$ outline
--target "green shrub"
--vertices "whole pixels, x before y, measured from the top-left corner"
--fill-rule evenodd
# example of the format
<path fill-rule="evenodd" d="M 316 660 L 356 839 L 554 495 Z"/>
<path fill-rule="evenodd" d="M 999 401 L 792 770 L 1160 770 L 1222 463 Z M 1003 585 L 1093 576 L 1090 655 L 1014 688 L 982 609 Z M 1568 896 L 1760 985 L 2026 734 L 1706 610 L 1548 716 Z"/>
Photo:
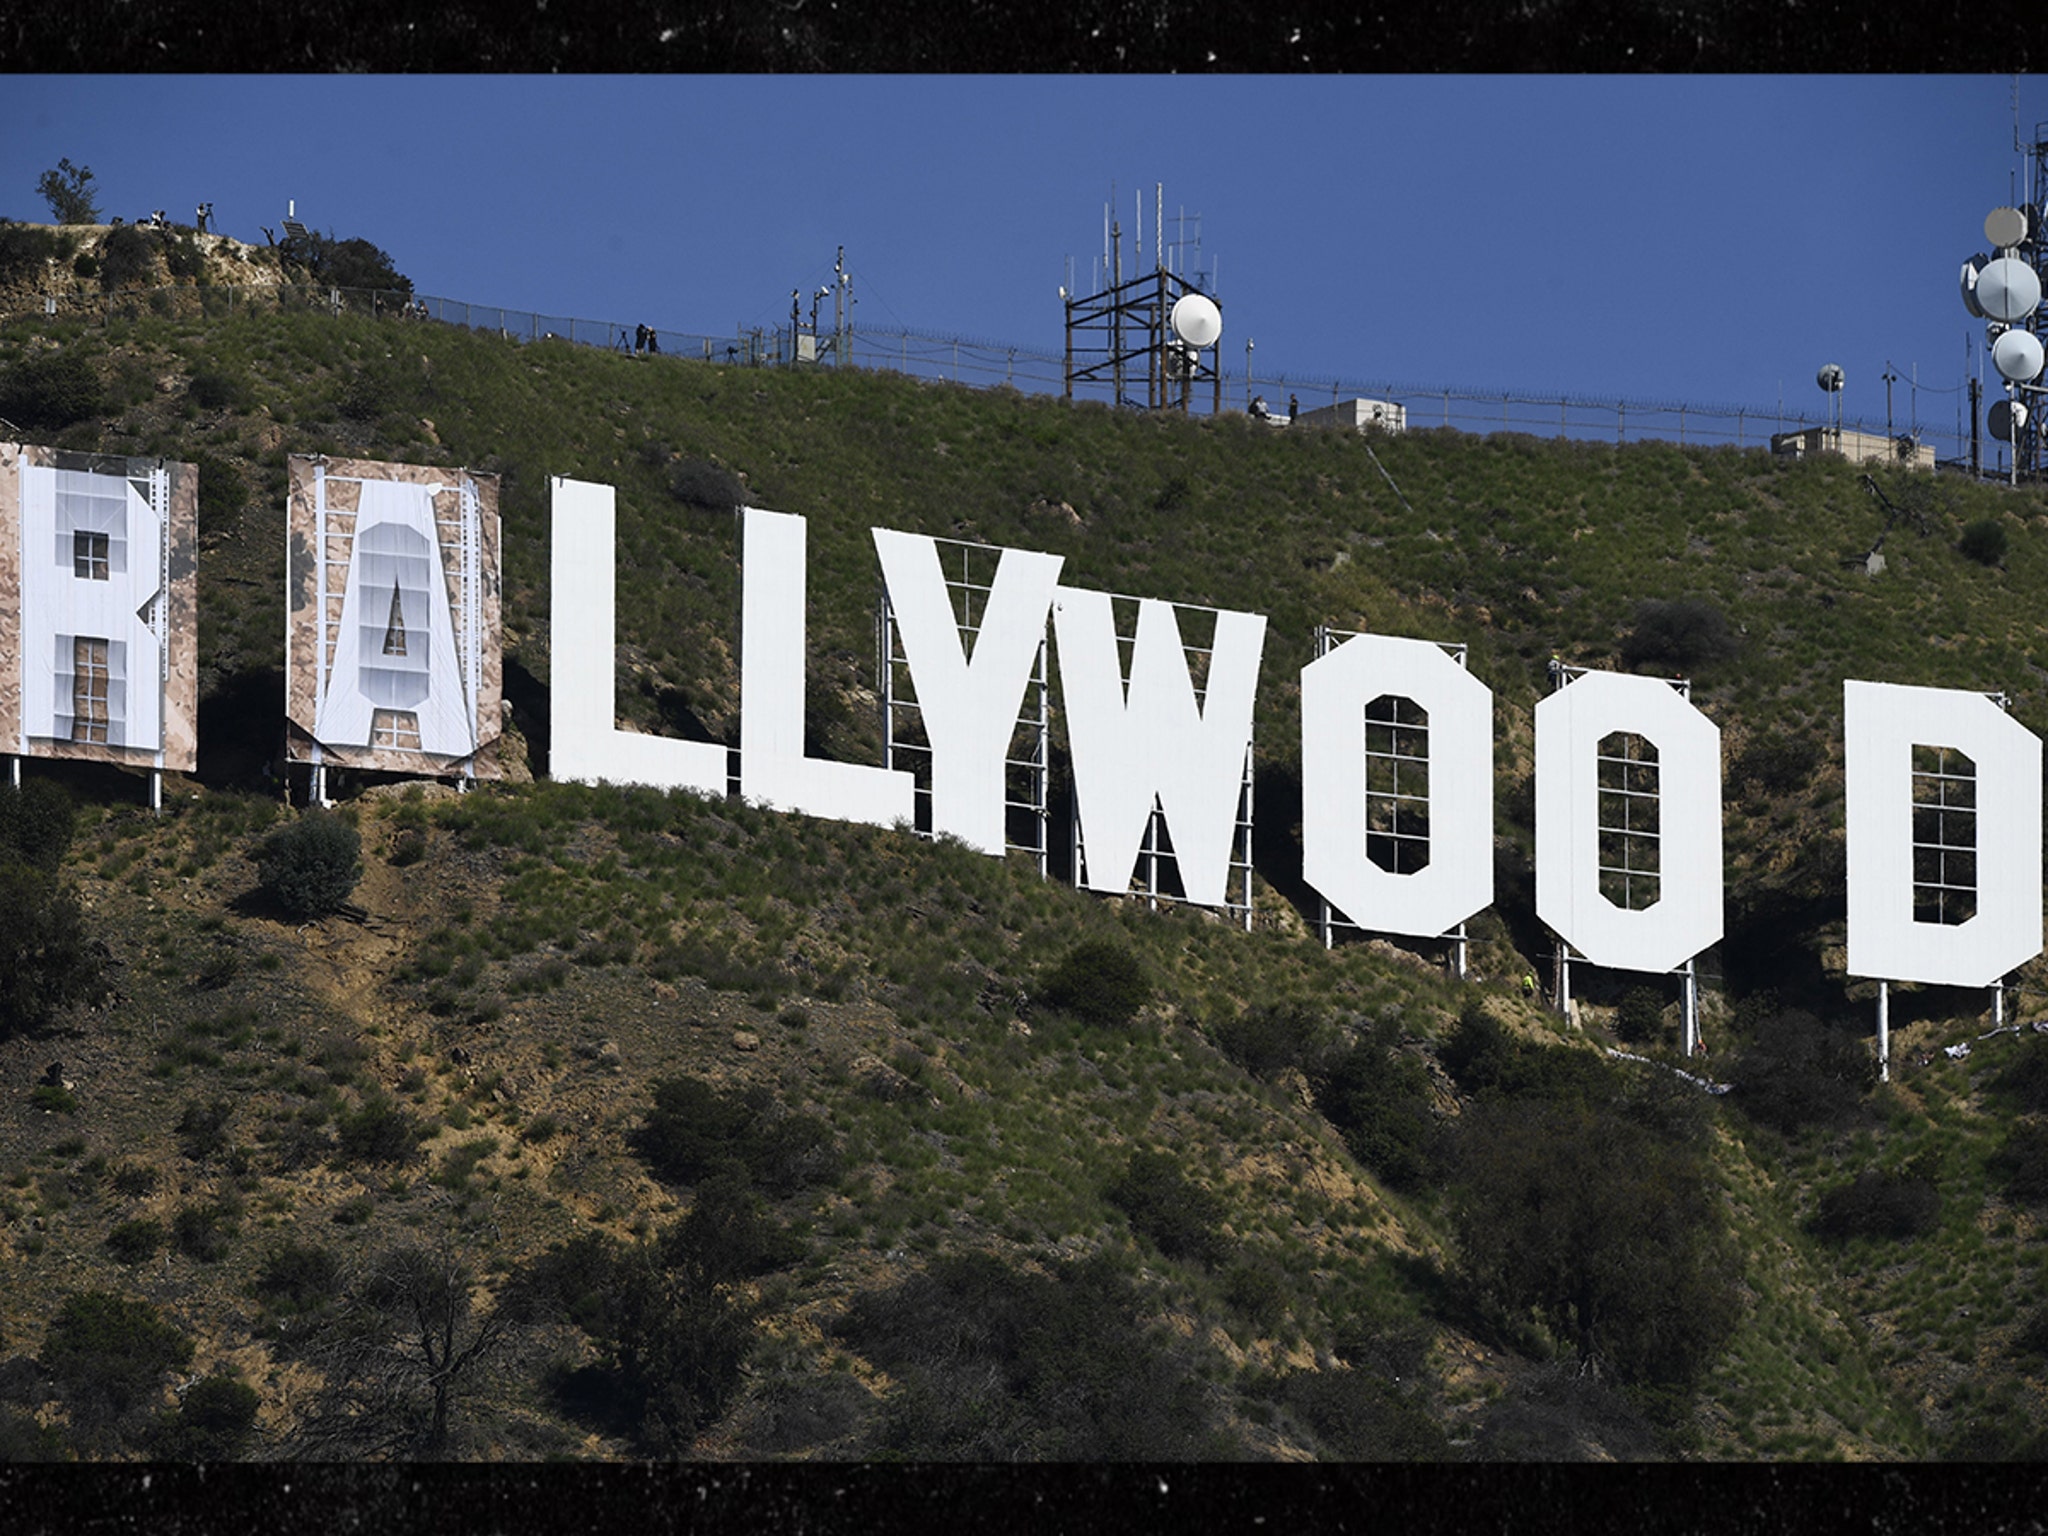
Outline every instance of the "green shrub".
<path fill-rule="evenodd" d="M 1442 1426 L 1430 1415 L 1425 1404 L 1378 1375 L 1361 1369 L 1293 1372 L 1285 1378 L 1281 1398 L 1315 1433 L 1324 1459 L 1340 1461 L 1449 1460 L 1452 1446 Z"/>
<path fill-rule="evenodd" d="M 1867 1170 L 1848 1184 L 1823 1191 L 1811 1228 L 1818 1236 L 1839 1241 L 1860 1237 L 1899 1240 L 1920 1236 L 1937 1229 L 1941 1199 L 1932 1179 L 1908 1173 Z"/>
<path fill-rule="evenodd" d="M 39 1084 L 31 1090 L 30 1100 L 33 1107 L 40 1111 L 70 1115 L 76 1114 L 79 1107 L 75 1094 L 68 1088 L 54 1084 Z"/>
<path fill-rule="evenodd" d="M 232 463 L 209 452 L 202 452 L 193 459 L 198 475 L 198 530 L 204 536 L 217 536 L 231 531 L 237 526 L 248 501 L 248 489 L 240 471 Z"/>
<path fill-rule="evenodd" d="M 1218 1196 L 1186 1178 L 1177 1159 L 1167 1151 L 1134 1151 L 1122 1174 L 1103 1191 L 1106 1199 L 1125 1213 L 1134 1230 L 1151 1239 L 1166 1256 L 1213 1263 L 1224 1257 L 1229 1246 L 1220 1230 L 1228 1211 Z"/>
<path fill-rule="evenodd" d="M 1475 1002 L 1464 1007 L 1451 1033 L 1438 1044 L 1438 1061 L 1466 1093 L 1477 1093 L 1496 1084 L 1505 1076 L 1517 1043 L 1505 1025 Z"/>
<path fill-rule="evenodd" d="M 342 1288 L 341 1264 L 333 1252 L 316 1244 L 287 1240 L 267 1254 L 251 1290 L 274 1314 L 293 1315 L 316 1312 L 338 1301 Z"/>
<path fill-rule="evenodd" d="M 696 1284 L 707 1289 L 773 1272 L 801 1261 L 806 1249 L 801 1239 L 770 1217 L 763 1202 L 742 1176 L 729 1172 L 704 1180 L 688 1214 L 670 1229 L 663 1251 L 669 1266 L 685 1274 Z"/>
<path fill-rule="evenodd" d="M 100 244 L 99 253 L 102 285 L 109 290 L 140 282 L 154 273 L 156 245 L 142 229 L 133 225 L 124 225 L 111 230 Z"/>
<path fill-rule="evenodd" d="M 20 785 L 0 784 L 0 860 L 13 858 L 52 874 L 60 867 L 73 837 L 75 813 L 70 795 L 63 788 L 50 780 L 30 779 Z"/>
<path fill-rule="evenodd" d="M 673 1231 L 663 1239 L 627 1245 L 594 1233 L 553 1249 L 531 1264 L 512 1287 L 516 1308 L 543 1316 L 559 1316 L 583 1331 L 599 1347 L 601 1362 L 576 1370 L 559 1370 L 550 1382 L 552 1394 L 565 1410 L 632 1439 L 644 1450 L 669 1457 L 687 1451 L 700 1431 L 721 1417 L 742 1382 L 754 1341 L 751 1306 L 729 1287 L 708 1282 L 704 1270 L 674 1263 L 680 1246 Z"/>
<path fill-rule="evenodd" d="M 260 886 L 288 917 L 303 921 L 331 914 L 346 904 L 362 874 L 360 835 L 354 825 L 340 816 L 315 808 L 304 812 L 298 820 L 267 838 L 256 851 Z"/>
<path fill-rule="evenodd" d="M 1317 1013 L 1297 1003 L 1256 1004 L 1217 1025 L 1213 1031 L 1215 1043 L 1225 1056 L 1254 1076 L 1269 1079 L 1288 1069 L 1309 1065 L 1320 1049 L 1327 1030 Z"/>
<path fill-rule="evenodd" d="M 1963 529 L 1958 542 L 1958 550 L 1966 558 L 1986 566 L 1997 566 L 2003 562 L 2009 548 L 2009 535 L 2004 522 L 1993 516 L 1971 522 Z"/>
<path fill-rule="evenodd" d="M 1107 941 L 1086 941 L 1075 948 L 1042 981 L 1037 993 L 1040 1004 L 1090 1024 L 1116 1026 L 1128 1023 L 1150 999 L 1152 989 L 1142 966 L 1127 947 Z"/>
<path fill-rule="evenodd" d="M 339 1152 L 347 1160 L 378 1163 L 404 1162 L 414 1154 L 425 1133 L 416 1116 L 381 1092 L 366 1097 L 357 1108 L 336 1117 Z"/>
<path fill-rule="evenodd" d="M 1678 1137 L 1637 1122 L 1621 1103 L 1597 1104 L 1578 1098 L 1490 1098 L 1460 1116 L 1453 1143 L 1453 1218 L 1461 1271 L 1474 1296 L 1519 1318 L 1534 1308 L 1561 1342 L 1570 1341 L 1582 1370 L 1607 1368 L 1622 1380 L 1686 1388 L 1720 1355 L 1741 1316 L 1740 1263 L 1702 1136 Z"/>
<path fill-rule="evenodd" d="M 233 1460 L 252 1436 L 261 1399 L 252 1387 L 227 1375 L 210 1375 L 186 1388 L 176 1412 L 163 1415 L 150 1441 L 151 1454 L 161 1460 L 200 1463 Z"/>
<path fill-rule="evenodd" d="M 110 1186 L 119 1194 L 130 1199 L 141 1198 L 153 1192 L 162 1181 L 162 1173 L 154 1164 L 143 1162 L 123 1162 L 112 1169 L 109 1175 Z"/>
<path fill-rule="evenodd" d="M 375 421 L 393 408 L 394 398 L 388 380 L 381 374 L 368 370 L 360 370 L 350 376 L 341 391 L 336 407 L 343 418 L 359 422 Z"/>
<path fill-rule="evenodd" d="M 309 231 L 303 236 L 289 236 L 276 247 L 282 260 L 298 265 L 319 282 L 347 290 L 367 290 L 411 294 L 412 282 L 397 271 L 389 254 L 362 238 L 337 239 L 331 231 L 324 233 Z"/>
<path fill-rule="evenodd" d="M 783 1111 L 765 1087 L 723 1092 L 696 1078 L 670 1076 L 651 1083 L 653 1105 L 629 1141 L 660 1179 L 689 1184 L 718 1173 L 739 1172 L 780 1195 L 835 1176 L 837 1159 L 829 1129 L 813 1115 Z"/>
<path fill-rule="evenodd" d="M 2035 1113 L 2048 1112 L 2048 1037 L 2034 1036 L 2023 1041 L 2016 1052 L 1992 1080 L 1991 1086 L 1995 1092 L 2010 1099 L 2022 1110 Z"/>
<path fill-rule="evenodd" d="M 1767 1000 L 1738 1009 L 1738 1023 L 1756 1013 L 1754 1042 L 1742 1052 L 1731 1071 L 1734 1082 L 1733 1103 L 1754 1121 L 1790 1133 L 1808 1125 L 1838 1124 L 1855 1114 L 1864 1095 L 1876 1083 L 1876 1066 L 1866 1040 L 1858 1032 L 1830 1024 L 1800 1009 L 1775 1009 Z"/>
<path fill-rule="evenodd" d="M 23 357 L 0 372 L 0 415 L 22 428 L 56 430 L 98 416 L 104 408 L 103 389 L 96 369 L 75 351 L 60 350 Z"/>
<path fill-rule="evenodd" d="M 1675 601 L 1647 600 L 1637 604 L 1631 630 L 1620 645 L 1621 662 L 1632 668 L 1648 665 L 1694 667 L 1732 659 L 1740 650 L 1740 641 L 1724 614 L 1712 605 L 1694 598 Z"/>
<path fill-rule="evenodd" d="M 1730 784 L 1749 783 L 1766 794 L 1779 796 L 1792 794 L 1808 786 L 1825 757 L 1820 744 L 1809 736 L 1774 733 L 1751 740 L 1730 766 Z"/>
<path fill-rule="evenodd" d="M 667 487 L 673 499 L 687 506 L 717 512 L 732 512 L 747 500 L 744 486 L 733 473 L 719 465 L 703 460 L 685 458 L 671 467 L 667 476 Z"/>
<path fill-rule="evenodd" d="M 58 238 L 53 231 L 0 218 L 0 281 L 12 281 L 41 275 L 45 264 L 59 254 Z"/>
<path fill-rule="evenodd" d="M 1618 1038 L 1627 1043 L 1642 1043 L 1657 1040 L 1663 1029 L 1663 997 L 1654 988 L 1636 987 L 1625 992 L 1616 1008 L 1615 1031 Z"/>
<path fill-rule="evenodd" d="M 0 858 L 0 1037 L 42 1027 L 66 1007 L 99 999 L 106 994 L 104 949 L 88 939 L 76 895 L 47 872 Z"/>
<path fill-rule="evenodd" d="M 203 1161 L 228 1147 L 227 1127 L 234 1113 L 234 1102 L 227 1098 L 217 1098 L 208 1102 L 190 1101 L 185 1105 L 175 1129 L 185 1156 L 194 1161 Z"/>
<path fill-rule="evenodd" d="M 179 1252 L 202 1263 L 215 1263 L 226 1257 L 233 1233 L 232 1216 L 225 1206 L 217 1203 L 183 1205 L 173 1215 L 172 1238 Z"/>
<path fill-rule="evenodd" d="M 1998 1180 L 2003 1191 L 2013 1199 L 2035 1205 L 2048 1204 L 2048 1125 L 2034 1119 L 2015 1124 L 1987 1162 L 1987 1168 Z"/>
<path fill-rule="evenodd" d="M 940 1255 L 928 1269 L 886 1289 L 857 1295 L 837 1331 L 898 1383 L 886 1402 L 876 1451 L 901 1458 L 988 1461 L 1134 1461 L 1225 1459 L 1244 1454 L 1224 1428 L 1201 1378 L 1202 1357 L 1197 1347 L 1147 1323 L 1155 1307 L 1104 1257 L 1050 1265 L 1050 1273 L 1033 1273 L 986 1253 Z"/>
<path fill-rule="evenodd" d="M 1340 1133 L 1358 1162 L 1396 1188 L 1419 1189 L 1432 1170 L 1437 1131 L 1427 1070 L 1416 1057 L 1394 1047 L 1392 1027 L 1383 1025 L 1323 1066 L 1311 1079 L 1318 1109 Z"/>
<path fill-rule="evenodd" d="M 165 1372 L 188 1365 L 194 1352 L 193 1342 L 146 1301 L 93 1290 L 68 1295 L 47 1330 L 40 1358 L 72 1415 L 74 1425 L 104 1431 L 131 1410 L 148 1403 L 159 1390 Z"/>
<path fill-rule="evenodd" d="M 216 364 L 206 364 L 197 368 L 191 375 L 188 387 L 188 396 L 194 403 L 207 410 L 246 410 L 251 400 L 251 390 L 246 376 Z"/>
<path fill-rule="evenodd" d="M 110 1231 L 105 1244 L 109 1252 L 118 1262 L 129 1265 L 139 1264 L 154 1255 L 163 1244 L 165 1233 L 161 1223 L 146 1219 L 133 1219 L 116 1224 Z"/>
<path fill-rule="evenodd" d="M 182 234 L 165 242 L 164 253 L 166 270 L 172 278 L 197 279 L 204 273 L 204 256 L 192 236 Z"/>

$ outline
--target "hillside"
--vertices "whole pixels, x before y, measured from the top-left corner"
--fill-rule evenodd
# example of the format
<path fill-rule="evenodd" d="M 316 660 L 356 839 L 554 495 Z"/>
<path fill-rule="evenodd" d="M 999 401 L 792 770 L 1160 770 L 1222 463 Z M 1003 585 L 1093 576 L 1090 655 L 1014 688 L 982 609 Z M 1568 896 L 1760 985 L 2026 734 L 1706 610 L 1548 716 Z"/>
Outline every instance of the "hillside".
<path fill-rule="evenodd" d="M 110 960 L 113 997 L 0 1041 L 0 1232 L 12 1280 L 0 1299 L 0 1432 L 11 1455 L 932 1457 L 1908 1457 L 2037 1453 L 2048 1317 L 2037 1309 L 2043 1042 L 2005 1034 L 1954 1060 L 1936 1048 L 1984 1033 L 1983 993 L 1893 988 L 1893 1083 L 1867 1081 L 1874 986 L 1843 979 L 1842 679 L 2005 690 L 2021 723 L 2048 732 L 2048 648 L 2030 608 L 2048 586 L 2041 492 L 1975 484 L 1744 452 L 1420 432 L 1385 438 L 1164 418 L 877 375 L 718 368 L 346 313 L 214 313 L 200 282 L 127 318 L 0 323 L 0 411 L 34 441 L 201 465 L 202 764 L 152 819 L 133 780 L 32 763 L 80 806 L 62 873 Z M 1257 715 L 1256 923 L 1097 897 L 955 845 L 679 796 L 548 784 L 548 480 L 562 474 L 618 487 L 621 723 L 737 743 L 738 499 L 809 518 L 809 731 L 816 752 L 876 762 L 873 525 L 1064 555 L 1067 583 L 1268 615 Z M 503 477 L 506 688 L 521 781 L 460 796 L 441 786 L 351 783 L 338 790 L 364 845 L 357 920 L 288 921 L 261 893 L 254 853 L 289 818 L 268 762 L 281 732 L 285 457 L 296 452 L 467 466 Z M 1675 986 L 1586 968 L 1578 1029 L 1522 994 L 1551 949 L 1533 908 L 1532 716 L 1552 662 L 1688 674 L 1724 746 L 1727 940 L 1705 958 L 1708 1097 L 1676 1079 Z M 1471 978 L 1447 977 L 1432 945 L 1318 944 L 1301 872 L 1298 681 L 1316 623 L 1462 643 L 1495 699 L 1496 904 L 1475 921 Z M 1635 1231 L 1599 1284 L 1678 1308 L 1603 1302 L 1599 1326 L 1555 1285 L 1510 1272 L 1498 1195 L 1526 1174 L 1614 1201 L 1586 1231 Z M 145 1304 L 185 1342 L 122 1377 L 74 1297 L 100 1291 Z M 1990 520 L 2008 535 L 2001 564 L 1965 557 L 1963 530 Z M 2044 1012 L 2039 961 L 2008 996 L 2022 1021 Z M 1643 602 L 1696 603 L 1719 617 L 1703 636 Z"/>

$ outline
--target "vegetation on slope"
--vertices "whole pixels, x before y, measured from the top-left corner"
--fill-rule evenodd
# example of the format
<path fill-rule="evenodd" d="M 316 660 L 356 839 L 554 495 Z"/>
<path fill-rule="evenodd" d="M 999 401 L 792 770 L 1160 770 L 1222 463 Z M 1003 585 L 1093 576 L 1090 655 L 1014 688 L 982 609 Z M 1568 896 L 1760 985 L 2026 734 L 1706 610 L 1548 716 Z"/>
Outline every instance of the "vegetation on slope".
<path fill-rule="evenodd" d="M 2005 1035 L 1954 1061 L 1932 1047 L 1979 1032 L 1980 997 L 1894 989 L 1895 1083 L 1869 1082 L 1865 989 L 1842 981 L 1839 708 L 1844 676 L 2004 690 L 2031 729 L 2048 727 L 2030 595 L 2043 589 L 2039 494 L 1882 472 L 1726 450 L 1269 430 L 1239 418 L 1181 421 L 874 376 L 641 359 L 360 315 L 209 313 L 194 297 L 107 324 L 0 327 L 0 395 L 43 408 L 58 445 L 202 461 L 202 769 L 153 820 L 114 776 L 31 766 L 79 797 L 78 833 L 54 862 L 112 976 L 112 996 L 9 1026 L 0 1132 L 0 1218 L 17 1282 L 0 1301 L 0 1441 L 14 1454 L 485 1455 L 1443 1456 L 2015 1454 L 2037 1445 L 2044 1374 L 2034 1207 L 2048 1183 L 2020 1040 Z M 1255 930 L 1088 896 L 954 845 L 651 792 L 521 783 L 468 794 L 385 785 L 344 804 L 354 921 L 289 916 L 260 886 L 286 821 L 264 761 L 279 724 L 284 458 L 297 451 L 463 464 L 504 477 L 507 691 L 534 770 L 545 773 L 548 477 L 567 474 L 619 487 L 619 712 L 631 725 L 738 740 L 736 496 L 810 519 L 809 730 L 818 751 L 874 762 L 871 525 L 1063 553 L 1069 583 L 1269 614 L 1258 718 L 1259 881 Z M 1725 742 L 1730 937 L 1709 963 L 1707 1098 L 1673 1077 L 1667 981 L 1592 975 L 1578 1031 L 1521 995 L 1548 948 L 1533 911 L 1530 714 L 1553 658 L 1690 673 Z M 1392 944 L 1315 945 L 1299 869 L 1295 677 L 1317 622 L 1463 642 L 1496 700 L 1498 902 L 1473 924 L 1473 979 L 1461 983 Z M 1882 576 L 1843 564 L 1883 533 L 1895 507 Z M 1617 1028 L 1649 1065 L 1604 1057 Z"/>

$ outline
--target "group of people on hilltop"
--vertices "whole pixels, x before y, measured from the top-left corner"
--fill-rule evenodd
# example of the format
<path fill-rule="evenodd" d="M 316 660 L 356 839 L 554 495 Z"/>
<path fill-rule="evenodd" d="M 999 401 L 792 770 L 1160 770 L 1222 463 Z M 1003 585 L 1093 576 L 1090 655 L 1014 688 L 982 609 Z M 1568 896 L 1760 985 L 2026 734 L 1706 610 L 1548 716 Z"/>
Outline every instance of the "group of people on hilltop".
<path fill-rule="evenodd" d="M 635 332 L 633 350 L 636 355 L 640 354 L 655 355 L 660 353 L 656 328 L 642 324 L 635 327 Z"/>

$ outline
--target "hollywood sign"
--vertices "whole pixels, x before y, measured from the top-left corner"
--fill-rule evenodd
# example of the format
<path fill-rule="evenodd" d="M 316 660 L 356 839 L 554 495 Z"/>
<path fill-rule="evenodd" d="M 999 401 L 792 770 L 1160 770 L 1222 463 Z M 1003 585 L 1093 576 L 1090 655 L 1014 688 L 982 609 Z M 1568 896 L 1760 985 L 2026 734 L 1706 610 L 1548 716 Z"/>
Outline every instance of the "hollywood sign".
<path fill-rule="evenodd" d="M 1109 594 L 1061 585 L 1062 556 L 1003 548 L 971 646 L 964 642 L 934 538 L 876 528 L 871 533 L 930 747 L 931 827 L 996 857 L 1004 852 L 1005 755 L 1050 624 L 1086 855 L 1084 885 L 1125 893 L 1156 806 L 1166 819 L 1187 900 L 1223 906 L 1246 769 L 1266 618 L 1218 610 L 1205 685 L 1198 696 L 1172 603 L 1142 600 L 1126 668 Z M 1992 984 L 2042 950 L 2041 741 L 1981 693 L 1854 681 L 1844 683 L 1850 975 L 1971 986 Z M 1359 634 L 1301 670 L 1304 879 L 1361 929 L 1423 937 L 1442 935 L 1493 903 L 1491 692 L 1433 642 Z M 1593 964 L 1648 973 L 1676 970 L 1723 935 L 1719 728 L 1666 681 L 1588 671 L 1536 707 L 1537 914 Z M 746 799 L 783 811 L 888 827 L 912 823 L 917 780 L 901 769 L 817 759 L 804 751 L 806 525 L 803 517 L 751 508 L 743 510 L 740 789 Z M 612 487 L 558 478 L 552 484 L 552 777 L 628 783 L 725 795 L 727 747 L 618 730 L 614 717 L 615 513 Z M 1367 856 L 1367 704 L 1392 696 L 1427 712 L 1428 858 L 1421 869 L 1396 874 Z M 1619 732 L 1656 748 L 1657 898 L 1631 909 L 1602 892 L 1600 757 Z M 1938 747 L 1967 760 L 1968 804 L 1944 807 L 1942 824 L 1969 829 L 1933 844 L 1968 873 L 1932 877 L 1915 750 Z M 1947 923 L 1916 916 L 1915 893 L 1932 882 L 1971 893 L 1973 915 Z"/>

